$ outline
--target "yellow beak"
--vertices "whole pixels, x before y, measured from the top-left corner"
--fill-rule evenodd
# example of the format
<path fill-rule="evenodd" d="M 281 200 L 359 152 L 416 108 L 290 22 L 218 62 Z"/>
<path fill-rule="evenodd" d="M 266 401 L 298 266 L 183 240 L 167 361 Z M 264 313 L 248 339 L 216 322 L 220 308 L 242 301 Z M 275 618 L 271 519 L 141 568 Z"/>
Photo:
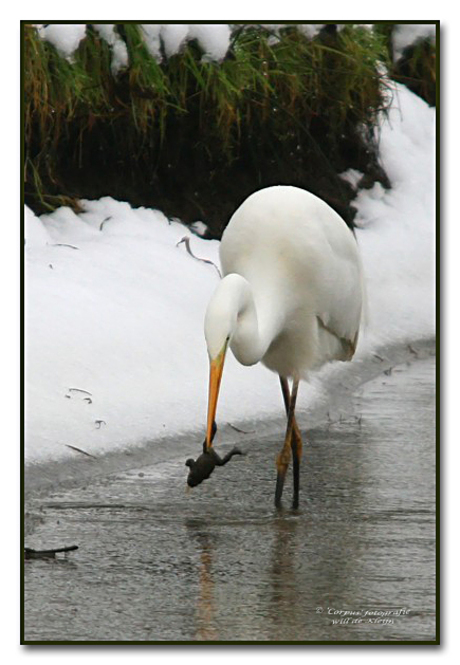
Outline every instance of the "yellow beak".
<path fill-rule="evenodd" d="M 223 348 L 216 358 L 210 361 L 210 377 L 209 382 L 208 405 L 207 423 L 206 442 L 206 448 L 210 448 L 212 445 L 212 436 L 213 424 L 215 420 L 218 398 L 227 347 L 227 341 Z"/>

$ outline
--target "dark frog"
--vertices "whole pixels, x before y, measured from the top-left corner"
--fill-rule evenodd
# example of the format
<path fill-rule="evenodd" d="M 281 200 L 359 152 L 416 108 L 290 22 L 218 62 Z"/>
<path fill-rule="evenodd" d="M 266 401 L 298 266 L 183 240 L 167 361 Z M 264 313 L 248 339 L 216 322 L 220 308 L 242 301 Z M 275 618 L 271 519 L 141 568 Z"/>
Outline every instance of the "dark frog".
<path fill-rule="evenodd" d="M 206 448 L 206 440 L 203 444 L 203 452 L 196 460 L 189 458 L 185 463 L 190 469 L 187 479 L 187 484 L 191 487 L 195 487 L 205 480 L 209 478 L 216 466 L 223 466 L 235 455 L 241 455 L 245 454 L 239 448 L 235 447 L 222 458 L 218 454 L 212 447 Z M 211 442 L 214 438 L 215 433 L 217 428 L 214 423 Z"/>

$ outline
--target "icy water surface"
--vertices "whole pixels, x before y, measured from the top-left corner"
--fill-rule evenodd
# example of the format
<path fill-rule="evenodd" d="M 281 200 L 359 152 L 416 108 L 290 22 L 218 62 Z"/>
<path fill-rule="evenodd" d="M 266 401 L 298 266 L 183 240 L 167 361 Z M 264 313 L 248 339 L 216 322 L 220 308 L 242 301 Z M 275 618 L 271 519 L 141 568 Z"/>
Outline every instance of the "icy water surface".
<path fill-rule="evenodd" d="M 277 512 L 273 505 L 275 480 L 274 459 L 282 441 L 281 430 L 261 439 L 249 434 L 241 435 L 241 445 L 249 454 L 215 470 L 213 477 L 195 490 L 185 490 L 186 468 L 182 459 L 131 470 L 41 498 L 36 523 L 27 543 L 32 548 L 79 544 L 79 551 L 57 559 L 25 561 L 25 641 L 344 641 L 353 640 L 392 641 L 435 640 L 435 437 L 434 358 L 399 366 L 364 385 L 354 396 L 349 417 L 306 432 L 301 474 L 301 507 L 296 512 L 290 511 L 291 479 L 285 484 L 284 510 Z"/>

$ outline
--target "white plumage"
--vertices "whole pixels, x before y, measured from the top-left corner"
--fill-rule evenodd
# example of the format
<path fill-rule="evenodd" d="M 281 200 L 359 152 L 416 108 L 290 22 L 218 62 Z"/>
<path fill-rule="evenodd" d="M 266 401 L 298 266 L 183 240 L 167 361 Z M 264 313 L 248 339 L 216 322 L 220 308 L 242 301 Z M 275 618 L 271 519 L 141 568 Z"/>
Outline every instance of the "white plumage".
<path fill-rule="evenodd" d="M 364 291 L 361 263 L 357 245 L 353 234 L 338 214 L 322 200 L 307 191 L 291 186 L 274 186 L 256 192 L 248 197 L 233 215 L 222 237 L 220 256 L 224 275 L 208 306 L 205 319 L 205 334 L 211 366 L 210 403 L 208 411 L 208 446 L 211 446 L 211 431 L 225 354 L 228 344 L 239 362 L 250 366 L 260 361 L 270 369 L 278 373 L 283 382 L 291 376 L 297 388 L 298 380 L 308 378 L 308 372 L 331 360 L 348 360 L 354 355 L 360 326 Z M 292 431 L 284 449 L 291 445 Z M 285 404 L 288 412 L 290 394 Z"/>

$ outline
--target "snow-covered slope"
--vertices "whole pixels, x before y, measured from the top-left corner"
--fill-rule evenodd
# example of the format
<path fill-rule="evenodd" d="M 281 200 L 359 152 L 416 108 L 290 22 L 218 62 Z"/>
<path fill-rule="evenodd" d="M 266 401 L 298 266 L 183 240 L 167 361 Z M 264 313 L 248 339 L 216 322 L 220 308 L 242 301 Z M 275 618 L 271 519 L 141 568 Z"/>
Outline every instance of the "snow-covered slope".
<path fill-rule="evenodd" d="M 190 231 L 178 222 L 171 222 L 159 211 L 132 207 L 105 197 L 98 201 L 82 201 L 84 212 L 77 215 L 65 207 L 39 218 L 26 209 L 26 463 L 60 459 L 76 454 L 68 445 L 96 454 L 123 449 L 184 431 L 202 431 L 205 423 L 208 363 L 202 327 L 206 304 L 219 278 L 215 266 L 194 259 L 179 242 Z M 390 118 L 382 122 L 380 155 L 394 188 L 386 192 L 379 186 L 357 192 L 357 237 L 362 253 L 368 284 L 368 327 L 357 352 L 358 361 L 382 345 L 434 336 L 435 174 L 435 111 L 402 86 L 396 86 Z M 281 403 L 277 378 L 262 366 L 243 368 L 229 355 L 222 385 L 218 419 L 233 422 L 280 413 Z M 195 255 L 218 263 L 218 243 L 191 235 L 190 246 Z M 313 386 L 301 386 L 300 407 L 313 404 L 321 383 L 321 372 Z M 334 367 L 324 370 L 330 378 Z"/>

